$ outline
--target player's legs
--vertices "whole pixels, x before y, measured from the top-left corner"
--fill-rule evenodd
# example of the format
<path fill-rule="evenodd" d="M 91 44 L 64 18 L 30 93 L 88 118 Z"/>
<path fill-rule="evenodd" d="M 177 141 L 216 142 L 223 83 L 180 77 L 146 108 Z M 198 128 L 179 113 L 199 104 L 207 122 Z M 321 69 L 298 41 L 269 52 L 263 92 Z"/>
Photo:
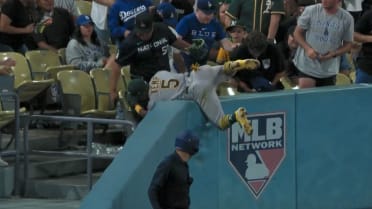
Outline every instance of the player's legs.
<path fill-rule="evenodd" d="M 251 134 L 252 128 L 250 123 L 247 117 L 247 111 L 243 108 L 238 108 L 232 115 L 228 114 L 224 114 L 222 106 L 214 88 L 210 90 L 201 84 L 202 85 L 190 85 L 190 89 L 193 99 L 198 103 L 201 108 L 203 112 L 207 117 L 209 121 L 213 123 L 219 128 L 223 130 L 229 128 L 233 123 L 238 122 L 247 134 Z"/>

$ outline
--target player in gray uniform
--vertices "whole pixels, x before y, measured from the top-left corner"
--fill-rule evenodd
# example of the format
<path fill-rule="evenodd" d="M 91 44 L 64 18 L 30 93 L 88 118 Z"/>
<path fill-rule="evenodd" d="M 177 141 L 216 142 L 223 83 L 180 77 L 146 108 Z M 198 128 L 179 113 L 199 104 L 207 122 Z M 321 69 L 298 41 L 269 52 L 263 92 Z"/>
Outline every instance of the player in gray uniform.
<path fill-rule="evenodd" d="M 196 101 L 200 106 L 202 110 L 206 115 L 208 119 L 218 127 L 223 130 L 230 127 L 233 123 L 238 122 L 247 134 L 251 134 L 252 130 L 251 125 L 247 117 L 247 113 L 245 108 L 240 107 L 232 115 L 224 113 L 215 88 L 221 83 L 228 80 L 232 76 L 239 70 L 255 70 L 260 64 L 258 60 L 252 59 L 246 59 L 244 60 L 239 60 L 226 62 L 224 65 L 213 66 L 205 65 L 199 67 L 191 72 L 182 74 L 165 71 L 160 71 L 155 74 L 150 81 L 149 86 L 149 100 L 147 108 L 149 110 L 153 107 L 156 102 L 161 101 L 180 99 Z M 134 110 L 139 111 L 144 109 L 137 106 Z M 135 94 L 133 91 L 131 94 Z"/>

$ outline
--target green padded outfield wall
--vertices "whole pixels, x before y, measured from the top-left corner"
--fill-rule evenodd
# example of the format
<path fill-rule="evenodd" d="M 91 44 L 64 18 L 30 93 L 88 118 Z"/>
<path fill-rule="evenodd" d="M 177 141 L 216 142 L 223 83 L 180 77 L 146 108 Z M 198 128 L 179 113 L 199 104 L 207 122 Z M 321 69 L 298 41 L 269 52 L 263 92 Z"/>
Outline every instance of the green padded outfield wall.
<path fill-rule="evenodd" d="M 190 171 L 194 179 L 191 191 L 191 209 L 365 209 L 372 208 L 372 109 L 372 87 L 360 85 L 347 88 L 339 88 L 335 87 L 271 93 L 245 95 L 223 98 L 222 103 L 226 113 L 230 113 L 240 106 L 247 107 L 255 133 L 251 136 L 245 136 L 237 124 L 227 131 L 220 131 L 207 122 L 197 105 L 190 101 L 175 101 L 159 103 L 140 124 L 125 146 L 82 202 L 81 209 L 151 209 L 147 194 L 147 189 L 156 166 L 163 158 L 174 150 L 174 139 L 177 133 L 185 128 L 193 129 L 201 138 L 200 152 L 190 161 Z"/>

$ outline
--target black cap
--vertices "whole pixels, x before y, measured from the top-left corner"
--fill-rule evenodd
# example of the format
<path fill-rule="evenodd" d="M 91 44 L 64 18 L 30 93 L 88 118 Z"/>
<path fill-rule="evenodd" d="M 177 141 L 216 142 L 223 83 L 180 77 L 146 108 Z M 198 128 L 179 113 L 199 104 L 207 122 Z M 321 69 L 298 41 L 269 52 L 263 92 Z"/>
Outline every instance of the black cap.
<path fill-rule="evenodd" d="M 151 15 L 147 12 L 143 12 L 143 13 L 137 15 L 135 19 L 135 31 L 137 32 L 144 33 L 148 33 L 152 30 L 153 24 L 153 19 Z"/>
<path fill-rule="evenodd" d="M 231 22 L 230 27 L 229 25 L 226 29 L 227 32 L 229 32 L 234 29 L 234 28 L 239 27 L 246 31 L 246 28 L 242 21 L 238 20 L 235 20 Z"/>

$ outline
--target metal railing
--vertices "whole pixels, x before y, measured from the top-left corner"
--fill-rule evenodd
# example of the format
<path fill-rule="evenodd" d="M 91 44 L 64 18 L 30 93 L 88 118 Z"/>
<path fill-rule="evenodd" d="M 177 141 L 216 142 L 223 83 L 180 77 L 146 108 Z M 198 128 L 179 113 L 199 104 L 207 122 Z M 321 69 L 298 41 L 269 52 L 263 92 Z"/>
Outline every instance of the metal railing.
<path fill-rule="evenodd" d="M 20 169 L 20 158 L 21 152 L 19 144 L 19 140 L 20 120 L 20 108 L 19 99 L 18 95 L 14 92 L 9 91 L 2 89 L 0 92 L 0 98 L 1 98 L 0 102 L 7 103 L 10 101 L 14 103 L 14 108 L 11 110 L 1 110 L 2 113 L 12 115 L 10 114 L 14 114 L 14 120 L 10 120 L 8 124 L 12 122 L 14 122 L 14 150 L 0 150 L 0 155 L 3 156 L 15 156 L 14 175 L 14 191 L 15 195 L 20 195 L 20 187 L 19 182 L 21 182 L 20 175 L 19 177 Z M 1 134 L 1 130 L 0 133 L 0 145 L 2 145 Z M 14 111 L 12 112 L 5 112 L 7 111 Z"/>
<path fill-rule="evenodd" d="M 67 116 L 37 115 L 32 115 L 25 121 L 24 136 L 24 142 L 25 156 L 25 186 L 28 182 L 28 168 L 27 168 L 29 160 L 28 158 L 28 154 L 51 155 L 61 155 L 71 157 L 81 157 L 86 158 L 87 162 L 86 168 L 87 176 L 87 184 L 90 190 L 92 187 L 93 182 L 92 179 L 92 172 L 93 168 L 92 164 L 94 158 L 112 158 L 115 156 L 107 155 L 97 155 L 92 152 L 92 145 L 94 134 L 94 124 L 116 124 L 125 126 L 129 126 L 133 129 L 135 128 L 135 124 L 133 122 L 126 120 L 109 119 L 88 117 Z M 38 150 L 29 150 L 28 125 L 31 120 L 48 120 L 75 123 L 85 123 L 87 124 L 86 128 L 87 132 L 86 141 L 86 151 L 70 151 L 66 150 L 62 151 Z"/>

